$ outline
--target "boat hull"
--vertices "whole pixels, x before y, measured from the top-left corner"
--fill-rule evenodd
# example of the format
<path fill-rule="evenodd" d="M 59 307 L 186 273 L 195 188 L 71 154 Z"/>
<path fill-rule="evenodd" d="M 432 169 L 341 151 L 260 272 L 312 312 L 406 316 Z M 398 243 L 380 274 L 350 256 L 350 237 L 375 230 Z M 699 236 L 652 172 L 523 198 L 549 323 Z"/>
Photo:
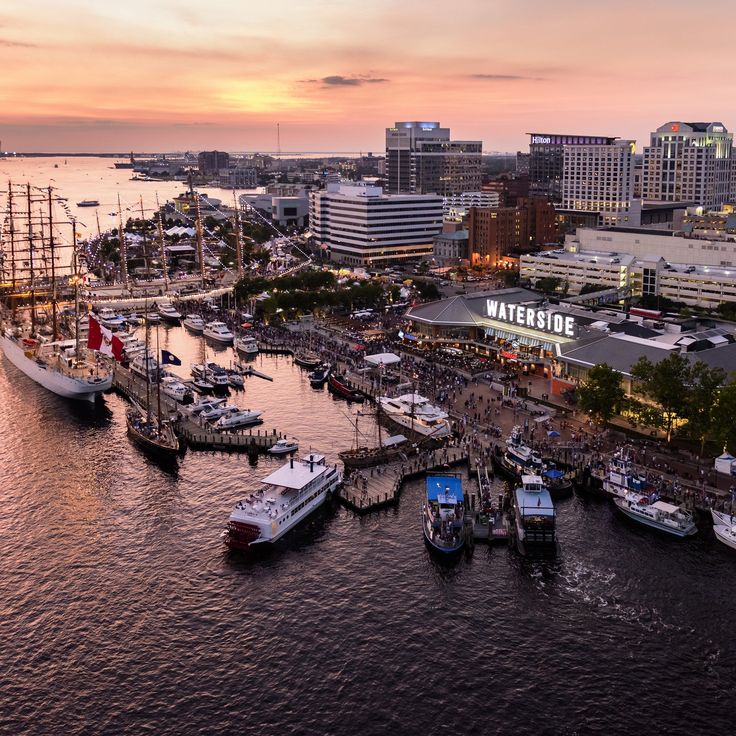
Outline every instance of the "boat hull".
<path fill-rule="evenodd" d="M 719 541 L 730 548 L 736 550 L 736 539 L 729 535 L 730 527 L 720 524 L 714 525 L 714 534 Z"/>
<path fill-rule="evenodd" d="M 698 530 L 694 525 L 686 530 L 681 529 L 664 524 L 655 520 L 634 512 L 628 507 L 624 499 L 615 498 L 614 502 L 619 511 L 628 518 L 636 522 L 656 530 L 679 538 L 683 538 L 694 535 Z"/>
<path fill-rule="evenodd" d="M 73 378 L 41 366 L 34 360 L 27 357 L 21 347 L 7 336 L 1 336 L 0 342 L 3 352 L 8 360 L 28 377 L 46 389 L 62 397 L 77 400 L 93 402 L 103 392 L 110 389 L 112 385 L 112 374 L 93 384 L 87 381 Z"/>
<path fill-rule="evenodd" d="M 147 454 L 160 459 L 169 460 L 173 460 L 179 455 L 179 445 L 174 446 L 162 445 L 139 433 L 131 424 L 128 420 L 127 427 L 128 433 L 132 441 Z"/>
<path fill-rule="evenodd" d="M 736 517 L 733 517 L 729 514 L 711 509 L 711 515 L 712 521 L 714 526 L 718 525 L 722 525 L 729 526 L 736 522 Z"/>
<path fill-rule="evenodd" d="M 423 437 L 430 437 L 434 439 L 441 439 L 450 436 L 452 430 L 449 423 L 436 427 L 428 427 L 417 422 L 412 422 L 412 418 L 403 414 L 393 413 L 384 410 L 382 415 L 399 426 Z"/>

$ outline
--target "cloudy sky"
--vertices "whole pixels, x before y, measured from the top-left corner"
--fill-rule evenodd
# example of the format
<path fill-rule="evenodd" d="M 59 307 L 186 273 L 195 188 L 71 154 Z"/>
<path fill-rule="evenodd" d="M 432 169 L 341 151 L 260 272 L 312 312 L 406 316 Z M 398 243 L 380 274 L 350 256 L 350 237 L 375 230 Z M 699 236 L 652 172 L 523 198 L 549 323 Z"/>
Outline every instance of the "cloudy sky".
<path fill-rule="evenodd" d="M 603 3 L 592 0 L 303 0 L 220 0 L 5 0 L 0 6 L 0 57 L 4 74 L 0 86 L 0 137 L 3 149 L 33 151 L 177 150 L 216 147 L 231 150 L 276 150 L 276 123 L 280 123 L 282 151 L 381 151 L 384 128 L 396 120 L 440 120 L 457 138 L 482 139 L 486 150 L 513 151 L 527 146 L 526 131 L 613 135 L 646 141 L 649 131 L 670 119 L 722 120 L 729 129 L 736 126 L 736 97 L 731 76 L 736 58 L 732 37 L 736 6 L 732 0 L 711 0 L 703 13 L 684 0 Z"/>

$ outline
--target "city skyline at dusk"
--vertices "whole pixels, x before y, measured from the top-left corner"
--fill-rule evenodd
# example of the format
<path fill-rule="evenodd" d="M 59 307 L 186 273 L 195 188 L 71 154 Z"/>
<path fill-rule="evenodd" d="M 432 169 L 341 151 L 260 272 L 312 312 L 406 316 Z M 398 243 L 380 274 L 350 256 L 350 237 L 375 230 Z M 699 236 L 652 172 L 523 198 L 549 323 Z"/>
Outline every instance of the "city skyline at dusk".
<path fill-rule="evenodd" d="M 681 2 L 619 3 L 613 11 L 571 2 L 548 4 L 536 2 L 505 3 L 461 0 L 450 7 L 437 1 L 395 3 L 379 0 L 366 7 L 351 1 L 320 0 L 270 6 L 229 3 L 215 11 L 190 1 L 132 1 L 116 7 L 80 0 L 60 4 L 35 0 L 11 4 L 0 11 L 0 53 L 6 73 L 0 96 L 0 139 L 5 150 L 46 151 L 178 150 L 217 147 L 232 150 L 277 150 L 276 125 L 280 125 L 282 151 L 382 151 L 384 127 L 403 119 L 441 120 L 460 139 L 482 139 L 486 151 L 526 150 L 529 130 L 577 134 L 591 133 L 637 139 L 639 151 L 653 129 L 670 119 L 721 120 L 729 129 L 736 124 L 736 104 L 723 93 L 723 83 L 713 63 L 730 52 L 729 31 L 736 9 L 723 1 L 710 4 L 710 12 L 722 22 L 707 24 L 707 31 L 687 22 L 688 6 Z"/>

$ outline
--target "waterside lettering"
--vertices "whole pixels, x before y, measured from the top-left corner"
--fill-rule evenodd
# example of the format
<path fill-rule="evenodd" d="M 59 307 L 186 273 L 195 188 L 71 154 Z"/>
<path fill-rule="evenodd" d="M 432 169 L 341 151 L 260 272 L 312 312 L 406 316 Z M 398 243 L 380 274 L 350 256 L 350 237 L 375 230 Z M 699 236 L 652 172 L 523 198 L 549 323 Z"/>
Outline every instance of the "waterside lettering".
<path fill-rule="evenodd" d="M 541 331 L 573 338 L 574 334 L 574 320 L 573 316 L 568 316 L 518 304 L 508 304 L 494 300 L 488 298 L 486 313 L 489 318 Z"/>

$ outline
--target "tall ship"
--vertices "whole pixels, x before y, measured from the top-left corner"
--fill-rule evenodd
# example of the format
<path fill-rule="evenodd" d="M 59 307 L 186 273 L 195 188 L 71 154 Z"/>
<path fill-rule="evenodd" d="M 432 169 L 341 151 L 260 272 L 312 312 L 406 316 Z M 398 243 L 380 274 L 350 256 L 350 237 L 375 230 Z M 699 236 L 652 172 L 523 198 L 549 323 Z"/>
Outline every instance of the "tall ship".
<path fill-rule="evenodd" d="M 448 437 L 451 433 L 451 426 L 446 412 L 430 403 L 428 399 L 416 393 L 402 395 L 394 398 L 383 396 L 378 397 L 378 402 L 383 413 L 389 420 L 402 427 L 423 436 L 438 439 Z"/>
<path fill-rule="evenodd" d="M 6 195 L 7 201 L 6 218 L 1 231 L 0 258 L 6 301 L 0 329 L 0 346 L 7 359 L 27 376 L 48 390 L 62 397 L 92 402 L 112 385 L 112 373 L 93 351 L 87 349 L 80 339 L 79 260 L 76 245 L 76 228 L 74 220 L 59 222 L 54 220 L 54 209 L 59 200 L 51 187 L 41 191 L 28 185 L 21 187 L 9 183 Z M 59 301 L 72 301 L 74 305 L 73 318 L 59 316 Z M 71 239 L 64 241 L 59 225 L 71 225 Z"/>
<path fill-rule="evenodd" d="M 275 542 L 324 503 L 328 496 L 337 490 L 342 481 L 342 476 L 335 465 L 329 465 L 324 455 L 313 451 L 298 460 L 293 459 L 263 479 L 260 488 L 237 502 L 230 516 L 224 535 L 225 542 L 231 549 L 246 550 L 257 545 Z"/>
<path fill-rule="evenodd" d="M 533 556 L 537 555 L 550 556 L 557 553 L 558 545 L 556 526 L 556 513 L 552 498 L 540 475 L 524 475 L 521 480 L 521 484 L 513 493 L 515 524 L 515 532 L 517 548 L 521 554 Z"/>
<path fill-rule="evenodd" d="M 461 480 L 458 476 L 433 475 L 426 478 L 426 495 L 422 510 L 422 525 L 425 540 L 431 549 L 442 554 L 452 554 L 462 550 L 465 544 L 465 506 Z"/>
<path fill-rule="evenodd" d="M 680 507 L 660 500 L 652 501 L 645 495 L 629 492 L 623 497 L 614 497 L 614 503 L 621 512 L 630 519 L 654 529 L 680 538 L 694 535 L 698 530 L 691 514 Z"/>

